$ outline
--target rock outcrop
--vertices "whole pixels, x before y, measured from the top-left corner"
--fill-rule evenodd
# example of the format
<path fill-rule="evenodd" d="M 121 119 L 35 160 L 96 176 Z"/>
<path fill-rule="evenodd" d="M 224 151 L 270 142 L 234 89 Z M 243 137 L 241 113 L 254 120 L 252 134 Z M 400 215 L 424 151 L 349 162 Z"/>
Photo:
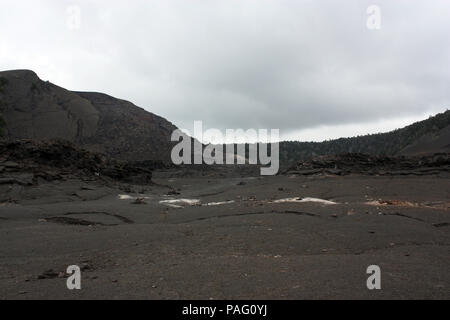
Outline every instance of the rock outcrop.
<path fill-rule="evenodd" d="M 40 178 L 48 181 L 64 179 L 64 177 L 76 177 L 89 180 L 108 179 L 137 184 L 150 184 L 152 176 L 152 168 L 135 165 L 125 161 L 108 159 L 105 155 L 91 152 L 78 148 L 73 144 L 65 140 L 58 140 L 39 142 L 28 140 L 18 140 L 10 142 L 4 140 L 0 142 L 0 184 L 33 184 Z M 31 175 L 32 180 L 26 181 L 17 177 L 23 176 L 25 174 Z"/>
<path fill-rule="evenodd" d="M 169 161 L 171 147 L 170 136 L 176 127 L 165 119 L 151 113 L 128 102 L 101 93 L 73 92 L 41 80 L 34 72 L 27 70 L 15 70 L 11 71 L 0 72 L 0 114 L 4 122 L 3 137 L 9 140 L 22 139 L 32 139 L 38 141 L 53 139 L 64 139 L 91 151 L 104 153 L 109 156 L 117 159 L 133 161 L 152 160 Z"/>

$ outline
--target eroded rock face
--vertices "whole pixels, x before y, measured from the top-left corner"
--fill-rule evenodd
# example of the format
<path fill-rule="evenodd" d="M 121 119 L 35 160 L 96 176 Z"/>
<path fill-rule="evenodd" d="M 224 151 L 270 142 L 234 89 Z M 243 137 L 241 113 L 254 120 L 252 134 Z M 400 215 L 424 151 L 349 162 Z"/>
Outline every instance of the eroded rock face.
<path fill-rule="evenodd" d="M 118 159 L 138 161 L 145 160 L 154 160 L 169 161 L 171 147 L 170 136 L 176 127 L 166 120 L 134 105 L 129 102 L 98 93 L 73 92 L 57 86 L 51 83 L 40 80 L 34 72 L 26 70 L 15 70 L 11 71 L 0 72 L 0 113 L 5 123 L 3 130 L 3 136 L 9 140 L 22 139 L 44 140 L 53 139 L 65 139 L 94 152 L 101 152 Z"/>
<path fill-rule="evenodd" d="M 142 109 L 125 100 L 120 100 L 104 94 L 98 93 L 78 92 L 77 94 L 88 101 L 98 110 L 99 114 L 98 128 L 94 136 L 88 136 L 83 140 L 83 144 L 90 150 L 97 152 L 101 152 L 117 159 L 138 161 L 147 160 L 161 160 L 166 162 L 170 162 L 170 154 L 173 145 L 170 140 L 173 131 L 177 129 L 175 126 L 163 118 Z"/>
<path fill-rule="evenodd" d="M 100 115 L 99 111 L 87 100 L 78 95 L 50 83 L 41 81 L 34 72 L 23 70 L 1 72 L 0 77 L 6 80 L 1 94 L 1 112 L 6 125 L 4 134 L 7 138 L 16 139 L 21 139 L 25 138 L 39 140 L 55 138 L 64 139 L 75 142 L 81 142 L 84 138 L 93 137 L 97 132 Z"/>

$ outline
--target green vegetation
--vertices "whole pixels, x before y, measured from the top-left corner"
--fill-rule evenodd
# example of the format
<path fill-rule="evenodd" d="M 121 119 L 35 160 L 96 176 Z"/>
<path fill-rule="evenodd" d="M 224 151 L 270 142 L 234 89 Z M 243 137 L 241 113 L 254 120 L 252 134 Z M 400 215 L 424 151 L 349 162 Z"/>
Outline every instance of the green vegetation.
<path fill-rule="evenodd" d="M 417 122 L 409 126 L 389 132 L 360 136 L 349 138 L 343 138 L 321 142 L 309 142 L 287 141 L 280 142 L 279 147 L 280 166 L 286 167 L 302 161 L 308 161 L 315 157 L 320 156 L 353 153 L 361 153 L 376 156 L 395 156 L 405 148 L 416 141 L 421 137 L 428 134 L 433 134 L 450 125 L 450 109 L 442 113 L 423 121 Z M 249 155 L 249 146 L 247 143 L 245 151 L 247 158 Z"/>
<path fill-rule="evenodd" d="M 283 163 L 295 162 L 309 159 L 315 156 L 324 155 L 346 153 L 363 153 L 375 155 L 394 155 L 416 140 L 423 135 L 436 132 L 442 129 L 450 124 L 450 110 L 423 121 L 415 123 L 409 126 L 386 133 L 382 133 L 327 141 L 319 143 L 313 142 L 280 142 L 280 161 Z"/>

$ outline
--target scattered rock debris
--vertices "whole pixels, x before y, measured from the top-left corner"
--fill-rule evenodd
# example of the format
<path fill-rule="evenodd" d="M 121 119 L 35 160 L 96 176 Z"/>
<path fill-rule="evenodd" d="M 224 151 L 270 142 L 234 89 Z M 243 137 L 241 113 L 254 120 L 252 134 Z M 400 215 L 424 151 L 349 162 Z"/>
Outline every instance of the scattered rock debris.
<path fill-rule="evenodd" d="M 423 203 L 413 202 L 402 200 L 387 200 L 377 199 L 379 200 L 365 202 L 365 204 L 373 206 L 388 206 L 411 207 L 415 207 L 415 208 L 419 207 L 435 209 L 450 209 L 450 203 L 441 201 L 436 202 L 425 202 Z"/>
<path fill-rule="evenodd" d="M 58 278 L 60 276 L 60 272 L 57 272 L 52 269 L 50 269 L 43 272 L 43 273 L 37 276 L 37 279 L 40 280 L 47 279 L 51 279 Z"/>
<path fill-rule="evenodd" d="M 145 200 L 145 198 L 137 198 L 131 203 L 133 204 L 142 205 L 147 204 Z"/>
<path fill-rule="evenodd" d="M 440 223 L 437 223 L 433 224 L 433 226 L 438 228 L 442 227 L 446 227 L 450 226 L 450 223 L 448 222 L 444 222 Z"/>

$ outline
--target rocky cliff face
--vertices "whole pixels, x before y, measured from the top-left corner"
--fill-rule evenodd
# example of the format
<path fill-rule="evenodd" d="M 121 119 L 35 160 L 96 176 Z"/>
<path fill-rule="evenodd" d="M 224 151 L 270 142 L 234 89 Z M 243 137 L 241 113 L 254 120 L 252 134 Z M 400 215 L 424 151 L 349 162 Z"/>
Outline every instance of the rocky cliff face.
<path fill-rule="evenodd" d="M 151 183 L 152 173 L 153 167 L 149 166 L 143 167 L 126 162 L 107 158 L 100 154 L 93 153 L 76 147 L 72 143 L 61 140 L 56 140 L 40 142 L 29 140 L 18 140 L 9 142 L 4 140 L 0 142 L 0 186 L 17 184 L 22 185 L 37 185 L 40 180 L 50 181 L 57 180 L 63 180 L 69 178 L 80 178 L 84 181 L 102 181 L 107 184 L 111 180 L 143 185 Z"/>
<path fill-rule="evenodd" d="M 176 127 L 166 120 L 132 104 L 132 103 L 99 93 L 73 92 L 57 86 L 51 83 L 40 80 L 34 72 L 27 70 L 15 70 L 11 71 L 0 72 L 0 113 L 4 121 L 3 136 L 9 140 L 20 139 L 46 140 L 55 138 L 67 140 L 92 151 L 101 152 L 118 159 L 127 160 L 154 160 L 169 161 L 171 147 L 170 136 Z"/>

